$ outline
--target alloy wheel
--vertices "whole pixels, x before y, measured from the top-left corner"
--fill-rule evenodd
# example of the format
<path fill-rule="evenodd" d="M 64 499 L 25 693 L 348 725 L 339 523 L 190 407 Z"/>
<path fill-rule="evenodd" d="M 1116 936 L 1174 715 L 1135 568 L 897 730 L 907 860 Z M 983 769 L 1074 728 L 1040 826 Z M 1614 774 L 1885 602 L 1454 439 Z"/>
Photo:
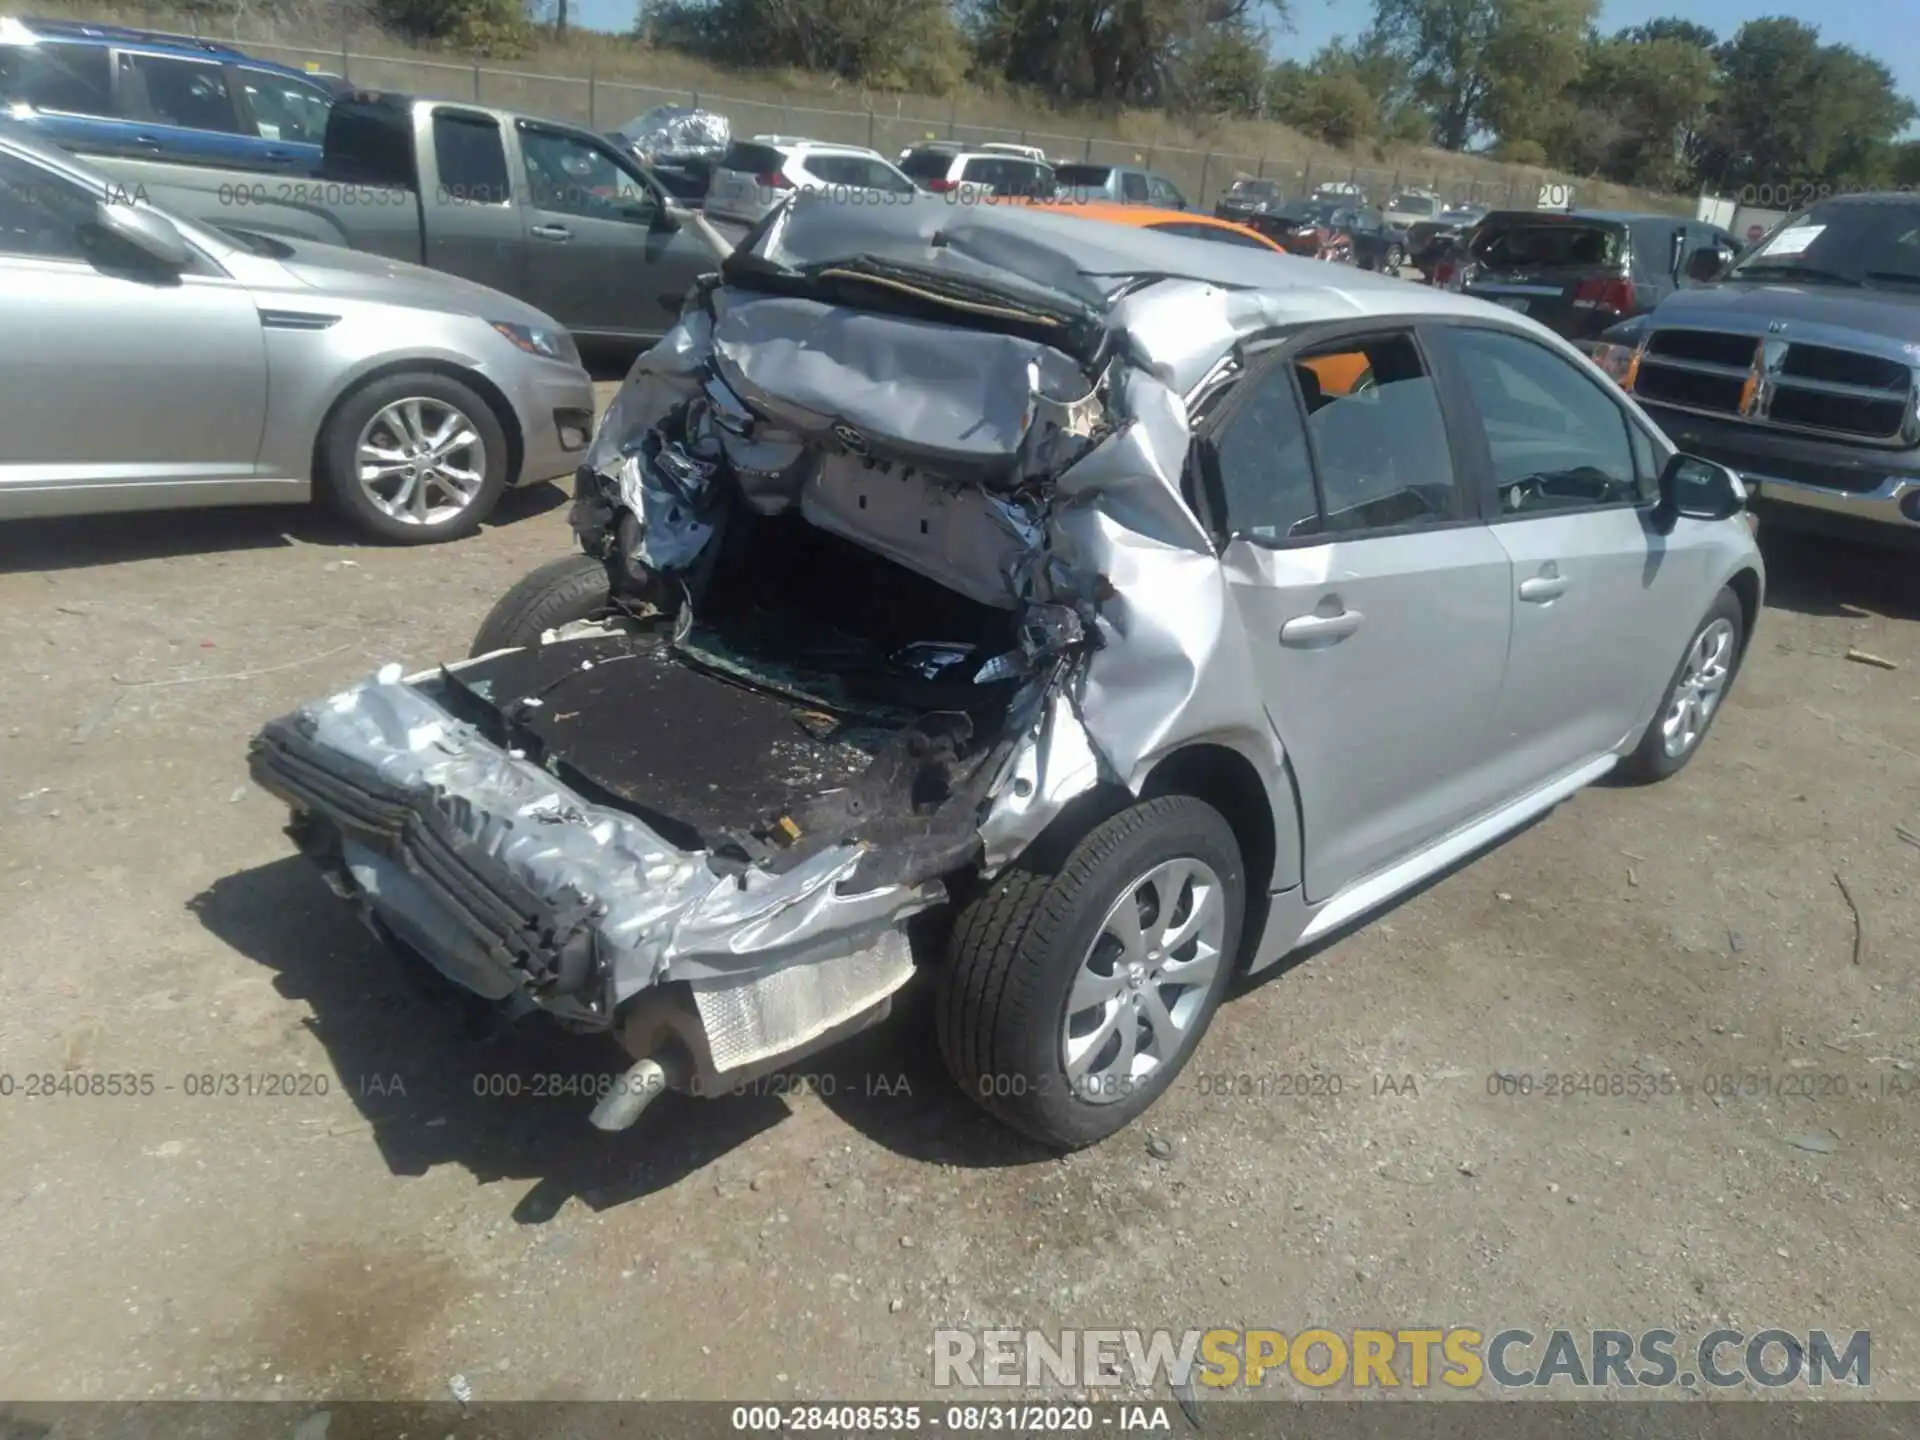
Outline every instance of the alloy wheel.
<path fill-rule="evenodd" d="M 437 525 L 455 518 L 474 502 L 484 486 L 487 469 L 486 447 L 473 423 L 460 409 L 439 399 L 409 396 L 382 407 L 361 430 L 355 449 L 356 474 L 361 489 L 381 512 L 402 524 Z"/>
<path fill-rule="evenodd" d="M 1222 959 L 1227 923 L 1224 885 L 1214 870 L 1199 859 L 1184 857 L 1159 863 L 1126 886 L 1108 912 L 1076 975 L 1067 1000 L 1062 1035 L 1064 1069 L 1075 1094 L 1088 1102 L 1109 1103 L 1125 1099 L 1160 1068 L 1175 1062 L 1197 1022 L 1203 1018 L 1207 996 Z"/>
<path fill-rule="evenodd" d="M 1734 656 L 1734 631 L 1730 621 L 1719 617 L 1700 631 L 1689 650 L 1661 723 L 1664 754 L 1676 759 L 1692 749 L 1704 733 L 1729 682 Z"/>

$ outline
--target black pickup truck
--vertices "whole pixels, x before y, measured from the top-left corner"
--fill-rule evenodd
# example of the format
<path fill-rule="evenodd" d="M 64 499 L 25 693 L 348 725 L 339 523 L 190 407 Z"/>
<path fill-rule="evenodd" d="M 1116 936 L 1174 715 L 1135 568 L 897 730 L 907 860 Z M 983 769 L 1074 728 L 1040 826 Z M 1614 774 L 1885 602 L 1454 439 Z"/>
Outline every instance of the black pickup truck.
<path fill-rule="evenodd" d="M 446 271 L 512 295 L 552 315 L 579 336 L 649 341 L 674 324 L 682 298 L 698 276 L 716 269 L 731 245 L 696 214 L 677 204 L 646 168 L 611 141 L 584 129 L 468 104 L 356 92 L 337 101 L 329 114 L 320 163 L 309 175 L 271 174 L 121 157 L 87 156 L 88 163 L 131 193 L 176 213 L 222 229 L 336 244 Z"/>
<path fill-rule="evenodd" d="M 1594 357 L 1634 395 L 1681 449 L 1724 463 L 1745 479 L 1754 511 L 1764 522 L 1902 546 L 1920 546 L 1920 198 L 1907 193 L 1830 198 L 1782 222 L 1714 283 L 1676 291 L 1649 312 L 1605 331 Z"/>

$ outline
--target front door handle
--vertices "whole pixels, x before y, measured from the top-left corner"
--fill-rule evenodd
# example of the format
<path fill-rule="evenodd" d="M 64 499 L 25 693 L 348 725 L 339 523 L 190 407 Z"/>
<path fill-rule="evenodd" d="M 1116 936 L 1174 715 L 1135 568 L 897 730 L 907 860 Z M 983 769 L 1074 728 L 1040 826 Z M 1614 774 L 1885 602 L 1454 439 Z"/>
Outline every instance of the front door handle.
<path fill-rule="evenodd" d="M 564 226 L 544 224 L 531 226 L 530 233 L 536 237 L 549 240 L 565 242 L 571 238 L 571 230 Z"/>
<path fill-rule="evenodd" d="M 1533 603 L 1546 603 L 1558 598 L 1568 589 L 1568 582 L 1565 578 L 1556 576 L 1537 576 L 1523 581 L 1519 587 L 1519 598 L 1523 601 Z"/>
<path fill-rule="evenodd" d="M 1361 612 L 1349 609 L 1330 615 L 1304 615 L 1285 622 L 1280 631 L 1280 642 L 1285 645 L 1308 648 L 1343 639 L 1357 631 L 1364 619 Z"/>

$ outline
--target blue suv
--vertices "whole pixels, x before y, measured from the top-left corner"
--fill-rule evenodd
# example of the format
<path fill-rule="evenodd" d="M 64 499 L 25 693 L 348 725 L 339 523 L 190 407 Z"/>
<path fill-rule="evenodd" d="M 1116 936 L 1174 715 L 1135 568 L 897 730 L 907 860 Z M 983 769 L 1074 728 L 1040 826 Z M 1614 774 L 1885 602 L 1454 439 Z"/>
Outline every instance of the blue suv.
<path fill-rule="evenodd" d="M 305 171 L 319 163 L 327 115 L 336 91 L 325 80 L 195 37 L 70 21 L 0 19 L 0 113 L 22 122 L 51 142 L 81 155 L 114 155 L 263 170 Z"/>

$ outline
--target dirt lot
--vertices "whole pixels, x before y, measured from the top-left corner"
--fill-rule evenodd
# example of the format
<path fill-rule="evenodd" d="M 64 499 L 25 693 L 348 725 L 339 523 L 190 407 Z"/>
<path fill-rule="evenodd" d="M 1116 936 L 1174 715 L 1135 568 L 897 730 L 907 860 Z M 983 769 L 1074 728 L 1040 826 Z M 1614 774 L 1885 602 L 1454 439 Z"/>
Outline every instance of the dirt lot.
<path fill-rule="evenodd" d="M 1830 546 L 1770 547 L 1774 592 L 1746 672 L 1699 761 L 1673 784 L 1586 792 L 1524 835 L 1226 1006 L 1190 1071 L 1144 1124 L 1090 1153 L 1054 1160 L 1005 1137 L 951 1090 L 931 1049 L 921 1005 L 814 1066 L 811 1089 L 699 1102 L 669 1096 L 625 1136 L 592 1132 L 580 1099 L 482 1098 L 487 1078 L 616 1069 L 612 1049 L 525 1035 L 486 1044 L 394 967 L 280 835 L 281 808 L 247 782 L 244 744 L 261 721 L 395 659 L 414 666 L 458 652 L 506 585 L 568 544 L 561 496 L 541 491 L 472 541 L 428 552 L 362 548 L 307 513 L 181 514 L 0 530 L 1 892 L 8 945 L 0 1026 L 0 1267 L 10 1295 L 0 1327 L 0 1395 L 27 1398 L 443 1396 L 455 1373 L 480 1397 L 909 1396 L 928 1389 L 933 1326 L 1481 1325 L 1873 1330 L 1875 1394 L 1920 1398 L 1920 1164 L 1913 1145 L 1920 1093 L 1920 846 L 1920 723 L 1920 595 L 1911 561 Z M 1489 1095 L 1491 1073 L 1673 1074 L 1690 1092 L 1647 1099 Z M 151 1074 L 152 1095 L 26 1097 L 29 1075 Z M 306 1077 L 293 1096 L 189 1094 L 219 1075 Z M 1710 1097 L 1708 1076 L 1769 1076 L 1775 1093 Z M 1279 1076 L 1340 1076 L 1340 1095 L 1294 1099 Z M 1896 663 L 1884 670 L 1844 659 L 1850 645 Z"/>

